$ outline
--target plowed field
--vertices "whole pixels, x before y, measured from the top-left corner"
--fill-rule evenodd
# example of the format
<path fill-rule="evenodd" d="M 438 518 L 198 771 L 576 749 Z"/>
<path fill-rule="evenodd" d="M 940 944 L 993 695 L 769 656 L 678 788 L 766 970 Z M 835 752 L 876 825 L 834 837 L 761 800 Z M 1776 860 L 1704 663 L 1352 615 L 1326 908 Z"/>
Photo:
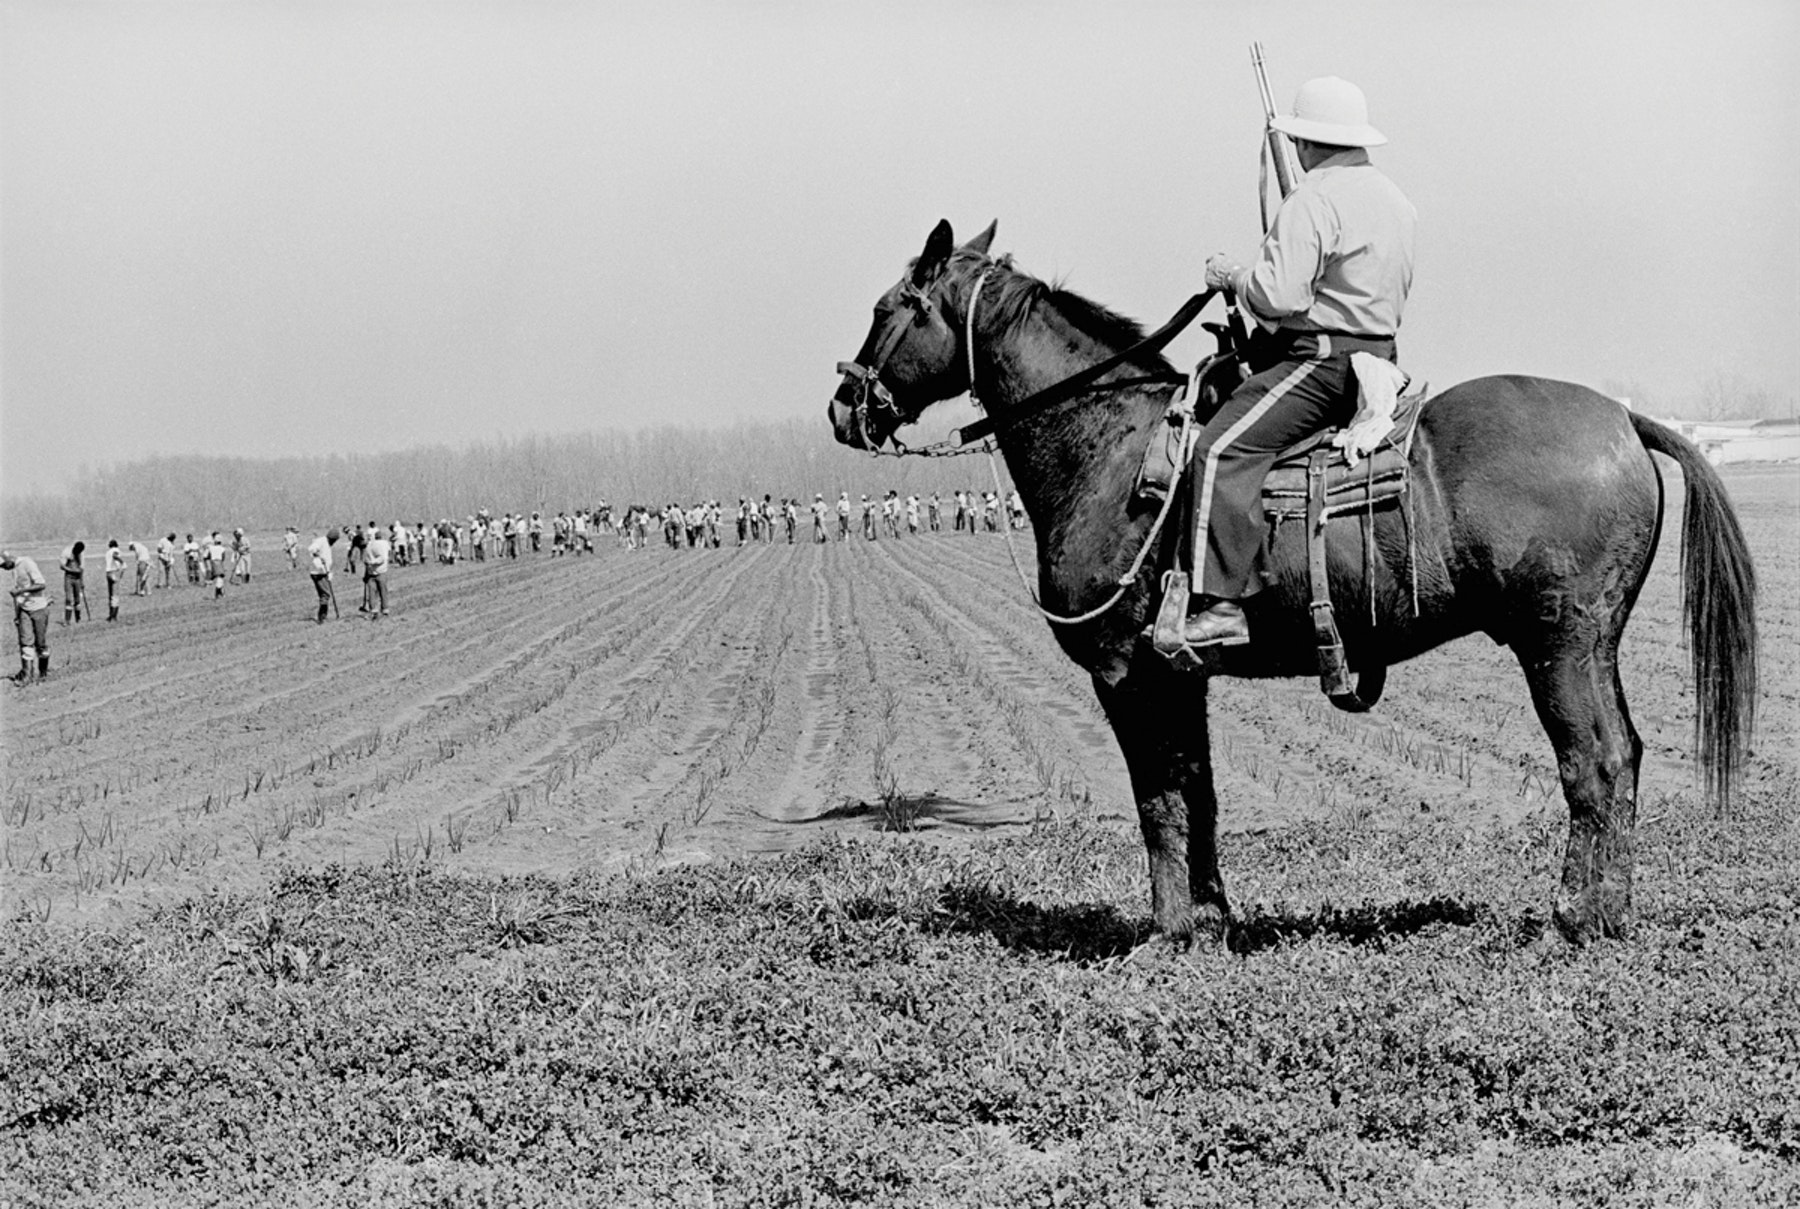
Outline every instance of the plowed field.
<path fill-rule="evenodd" d="M 1066 662 L 1022 592 L 999 536 L 940 534 L 890 540 L 630 552 L 606 546 L 592 556 L 396 568 L 390 617 L 371 624 L 355 611 L 355 586 L 338 577 L 343 620 L 314 625 L 310 581 L 262 553 L 256 578 L 215 602 L 203 587 L 126 598 L 122 619 L 53 627 L 53 679 L 5 693 L 5 873 L 10 912 L 57 920 L 103 917 L 208 888 L 246 888 L 286 865 L 420 860 L 479 872 L 568 871 L 789 848 L 828 830 L 912 826 L 926 842 L 948 842 L 1073 811 L 1135 827 L 1126 771 L 1081 670 Z M 1224 828 L 1256 831 L 1308 817 L 1352 815 L 1394 828 L 1427 811 L 1507 825 L 1560 800 L 1552 758 L 1509 652 L 1473 638 L 1395 670 L 1378 711 L 1355 718 L 1334 712 L 1311 682 L 1218 683 L 1212 702 Z M 1764 696 L 1744 792 L 1800 805 L 1796 784 L 1800 476 L 1793 467 L 1735 468 L 1726 475 L 1759 562 Z M 1662 548 L 1625 642 L 1625 685 L 1646 746 L 1641 816 L 1698 808 L 1688 755 L 1692 700 L 1678 626 L 1676 488 Z"/>

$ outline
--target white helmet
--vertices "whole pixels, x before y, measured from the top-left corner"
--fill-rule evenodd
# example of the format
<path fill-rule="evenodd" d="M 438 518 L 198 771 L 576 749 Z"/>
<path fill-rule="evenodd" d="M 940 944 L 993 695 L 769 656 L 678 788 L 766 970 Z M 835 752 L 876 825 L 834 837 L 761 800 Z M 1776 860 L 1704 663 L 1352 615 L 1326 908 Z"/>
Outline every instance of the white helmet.
<path fill-rule="evenodd" d="M 1322 77 L 1305 82 L 1296 94 L 1292 114 L 1274 117 L 1269 123 L 1274 129 L 1295 138 L 1340 147 L 1370 147 L 1386 144 L 1387 138 L 1369 124 L 1366 97 L 1356 85 L 1337 77 Z"/>

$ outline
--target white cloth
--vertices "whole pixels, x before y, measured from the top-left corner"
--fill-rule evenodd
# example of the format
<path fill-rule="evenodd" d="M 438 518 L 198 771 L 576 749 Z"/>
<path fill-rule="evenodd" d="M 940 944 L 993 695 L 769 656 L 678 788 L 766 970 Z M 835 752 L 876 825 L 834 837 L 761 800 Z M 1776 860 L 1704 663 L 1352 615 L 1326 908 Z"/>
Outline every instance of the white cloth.
<path fill-rule="evenodd" d="M 1409 377 L 1391 362 L 1371 354 L 1359 352 L 1350 355 L 1351 366 L 1358 385 L 1358 409 L 1351 421 L 1333 440 L 1332 445 L 1344 451 L 1347 463 L 1352 467 L 1363 457 L 1375 449 L 1392 430 L 1399 396 L 1410 381 Z"/>

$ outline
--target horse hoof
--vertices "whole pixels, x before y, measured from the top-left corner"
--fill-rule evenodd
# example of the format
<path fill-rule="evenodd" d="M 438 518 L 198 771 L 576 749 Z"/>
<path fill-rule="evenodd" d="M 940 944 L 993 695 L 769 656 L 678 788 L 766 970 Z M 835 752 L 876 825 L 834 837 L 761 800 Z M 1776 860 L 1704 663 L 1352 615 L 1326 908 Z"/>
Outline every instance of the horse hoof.
<path fill-rule="evenodd" d="M 1227 946 L 1230 932 L 1230 918 L 1228 910 L 1218 905 L 1208 904 L 1192 908 L 1171 924 L 1158 928 L 1163 937 L 1173 948 L 1182 951 L 1221 949 Z"/>
<path fill-rule="evenodd" d="M 1627 933 L 1627 926 L 1620 916 L 1600 910 L 1595 904 L 1577 899 L 1559 901 L 1553 910 L 1552 919 L 1557 932 L 1571 945 L 1582 947 L 1594 941 L 1604 939 L 1624 939 Z"/>

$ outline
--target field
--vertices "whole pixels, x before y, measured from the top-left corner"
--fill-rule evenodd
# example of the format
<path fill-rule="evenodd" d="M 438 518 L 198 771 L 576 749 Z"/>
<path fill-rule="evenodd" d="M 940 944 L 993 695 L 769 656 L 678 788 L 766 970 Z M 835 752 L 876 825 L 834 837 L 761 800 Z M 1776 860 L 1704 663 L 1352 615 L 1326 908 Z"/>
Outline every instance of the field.
<path fill-rule="evenodd" d="M 1800 1195 L 1800 789 L 1794 753 L 1800 738 L 1800 477 L 1792 467 L 1732 467 L 1725 473 L 1759 562 L 1763 691 L 1753 751 L 1734 818 L 1716 818 L 1695 790 L 1673 520 L 1625 641 L 1624 682 L 1644 744 L 1636 934 L 1577 953 L 1541 934 L 1566 822 L 1552 758 L 1510 653 L 1474 638 L 1395 670 L 1374 714 L 1340 715 L 1306 682 L 1215 685 L 1212 705 L 1228 886 L 1242 916 L 1230 953 L 1174 954 L 1145 941 L 1148 894 L 1125 769 L 1082 674 L 1058 653 L 994 535 L 525 558 L 394 570 L 391 618 L 368 623 L 340 575 L 343 620 L 313 625 L 311 585 L 260 541 L 257 576 L 216 602 L 200 587 L 126 598 L 122 620 L 53 628 L 53 679 L 5 694 L 6 1063 L 0 1117 L 0 1200 L 351 1203 L 981 1203 L 1486 1202 L 1776 1201 Z"/>

